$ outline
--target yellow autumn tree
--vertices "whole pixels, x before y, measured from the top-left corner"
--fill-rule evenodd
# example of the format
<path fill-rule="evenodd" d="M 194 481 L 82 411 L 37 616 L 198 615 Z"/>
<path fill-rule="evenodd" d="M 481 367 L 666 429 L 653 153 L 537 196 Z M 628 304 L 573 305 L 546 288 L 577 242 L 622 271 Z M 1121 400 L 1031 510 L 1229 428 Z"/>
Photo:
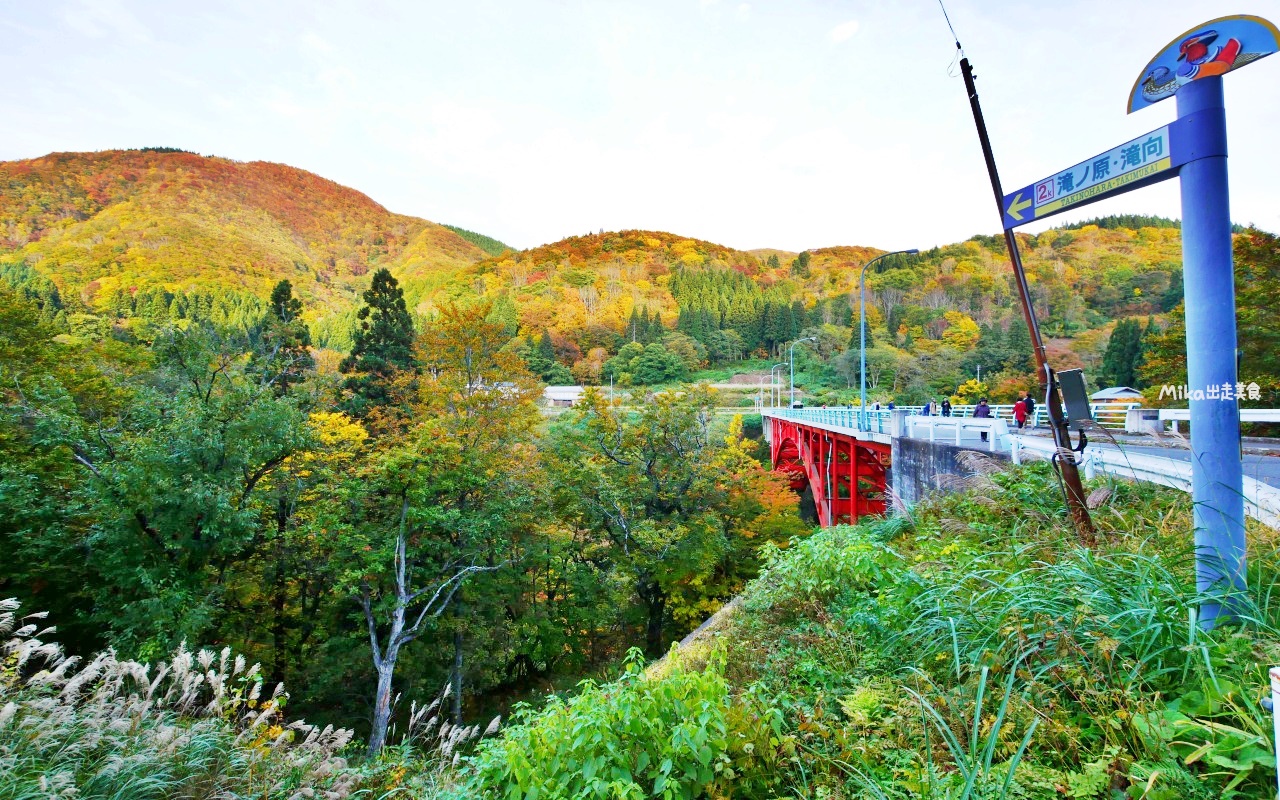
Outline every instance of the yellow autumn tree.
<path fill-rule="evenodd" d="M 941 336 L 944 343 L 961 351 L 967 351 L 976 345 L 980 335 L 980 329 L 976 322 L 965 313 L 954 311 L 946 311 L 944 317 L 949 324 Z"/>

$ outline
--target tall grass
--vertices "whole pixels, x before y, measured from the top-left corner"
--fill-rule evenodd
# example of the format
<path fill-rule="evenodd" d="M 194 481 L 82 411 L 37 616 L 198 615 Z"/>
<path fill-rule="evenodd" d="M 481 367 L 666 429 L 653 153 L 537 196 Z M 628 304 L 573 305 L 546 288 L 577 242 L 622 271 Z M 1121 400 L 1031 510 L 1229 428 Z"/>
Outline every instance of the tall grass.
<path fill-rule="evenodd" d="M 857 797 L 1039 797 L 1180 799 L 1273 796 L 1275 759 L 1266 715 L 1257 702 L 1267 691 L 1266 667 L 1280 659 L 1277 532 L 1252 525 L 1248 588 L 1228 598 L 1197 593 L 1189 501 L 1178 492 L 1118 482 L 1099 482 L 1091 496 L 1100 537 L 1096 547 L 1081 548 L 1060 508 L 1060 497 L 1048 468 L 1035 465 L 1012 471 L 985 463 L 953 494 L 919 505 L 900 521 L 868 521 L 858 526 L 829 529 L 772 556 L 767 569 L 750 589 L 724 645 L 737 656 L 729 675 L 736 684 L 760 686 L 783 706 L 800 747 L 813 756 L 802 783 Z M 1194 610 L 1209 599 L 1229 604 L 1238 619 L 1209 633 L 1196 624 Z M 999 673 L 1004 689 L 992 706 L 988 676 Z"/>
<path fill-rule="evenodd" d="M 119 659 L 108 650 L 86 662 L 64 654 L 57 644 L 43 640 L 53 629 L 38 629 L 39 613 L 18 620 L 16 600 L 0 602 L 0 797 L 16 800 L 57 797 L 146 800 L 150 798 L 307 797 L 345 798 L 356 790 L 359 776 L 338 753 L 352 738 L 351 731 L 285 721 L 282 714 L 285 698 L 280 687 L 265 696 L 258 667 L 225 649 L 219 652 L 179 648 L 169 661 L 154 665 Z"/>

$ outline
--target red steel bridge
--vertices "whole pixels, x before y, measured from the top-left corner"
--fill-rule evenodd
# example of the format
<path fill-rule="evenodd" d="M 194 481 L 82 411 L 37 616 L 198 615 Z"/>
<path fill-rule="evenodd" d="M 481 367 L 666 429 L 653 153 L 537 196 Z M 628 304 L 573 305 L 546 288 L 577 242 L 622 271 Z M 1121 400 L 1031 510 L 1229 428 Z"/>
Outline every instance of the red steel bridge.
<path fill-rule="evenodd" d="M 927 446 L 944 445 L 986 452 L 1008 452 L 1014 465 L 1028 458 L 1050 458 L 1057 449 L 1050 438 L 1009 429 L 1004 419 L 986 418 L 919 416 L 916 408 L 902 408 L 895 422 L 892 411 L 868 411 L 862 419 L 856 409 L 802 409 L 766 408 L 761 412 L 774 470 L 789 473 L 793 490 L 811 490 L 821 526 L 852 523 L 869 514 L 884 514 L 895 435 Z M 1081 457 L 1086 478 L 1091 478 L 1098 472 L 1190 490 L 1192 474 L 1189 451 L 1171 450 L 1168 454 L 1138 445 L 1091 443 Z M 1271 469 L 1273 458 L 1254 455 L 1245 457 L 1252 474 L 1243 476 L 1245 512 L 1271 526 L 1280 526 L 1280 479 Z M 896 478 L 905 485 L 932 490 L 932 475 L 914 473 L 905 459 Z M 1261 412 L 1280 416 L 1280 409 Z"/>
<path fill-rule="evenodd" d="M 808 487 L 812 492 L 820 525 L 852 524 L 865 515 L 886 513 L 887 471 L 891 462 L 891 438 L 888 434 L 888 413 L 868 412 L 867 418 L 860 420 L 856 409 L 762 409 L 764 435 L 770 445 L 771 460 L 774 470 L 790 473 L 792 489 L 802 492 Z"/>

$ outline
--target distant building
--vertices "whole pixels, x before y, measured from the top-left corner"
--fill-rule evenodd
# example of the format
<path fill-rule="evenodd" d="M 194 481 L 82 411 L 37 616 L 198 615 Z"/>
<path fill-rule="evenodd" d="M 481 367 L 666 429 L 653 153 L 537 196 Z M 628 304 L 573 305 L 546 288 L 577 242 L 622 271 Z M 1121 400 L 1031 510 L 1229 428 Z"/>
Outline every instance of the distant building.
<path fill-rule="evenodd" d="M 556 407 L 572 407 L 580 401 L 584 393 L 584 386 L 547 386 L 544 391 L 543 396 L 549 406 Z"/>
<path fill-rule="evenodd" d="M 1144 398 L 1141 392 L 1131 387 L 1109 387 L 1096 392 L 1090 396 L 1091 400 L 1098 403 L 1127 403 L 1140 401 Z"/>

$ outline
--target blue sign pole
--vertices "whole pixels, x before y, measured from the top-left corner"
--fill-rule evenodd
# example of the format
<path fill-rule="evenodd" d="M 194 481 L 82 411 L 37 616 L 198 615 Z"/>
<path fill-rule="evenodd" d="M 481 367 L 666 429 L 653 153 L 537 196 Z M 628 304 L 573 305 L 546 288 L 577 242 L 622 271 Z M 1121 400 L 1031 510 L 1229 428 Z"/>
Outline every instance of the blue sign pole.
<path fill-rule="evenodd" d="M 1245 588 L 1245 514 L 1242 478 L 1239 407 L 1235 398 L 1237 382 L 1237 347 L 1231 226 L 1229 209 L 1225 114 L 1221 76 L 1213 76 L 1186 83 L 1176 94 L 1178 119 L 1194 118 L 1189 143 L 1193 158 L 1180 170 L 1188 380 L 1190 392 L 1205 399 L 1190 399 L 1191 446 L 1194 463 L 1192 485 L 1198 590 L 1212 594 Z M 1207 602 L 1199 608 L 1201 627 L 1212 628 L 1218 617 L 1231 614 L 1220 602 Z M 1213 154 L 1195 159 L 1197 153 Z"/>
<path fill-rule="evenodd" d="M 1247 15 L 1218 18 L 1190 30 L 1166 45 L 1148 64 L 1130 90 L 1129 113 L 1176 96 L 1178 117 L 1174 123 L 1003 197 L 1001 202 L 1006 232 L 1022 224 L 1178 175 L 1181 182 L 1182 228 L 1188 391 L 1191 423 L 1192 481 L 1197 588 L 1209 598 L 1199 609 L 1200 624 L 1207 629 L 1232 616 L 1231 600 L 1220 597 L 1245 589 L 1245 509 L 1239 427 L 1241 386 L 1237 374 L 1237 346 L 1232 245 L 1227 170 L 1226 127 L 1221 75 L 1280 51 L 1280 29 L 1265 19 Z"/>

